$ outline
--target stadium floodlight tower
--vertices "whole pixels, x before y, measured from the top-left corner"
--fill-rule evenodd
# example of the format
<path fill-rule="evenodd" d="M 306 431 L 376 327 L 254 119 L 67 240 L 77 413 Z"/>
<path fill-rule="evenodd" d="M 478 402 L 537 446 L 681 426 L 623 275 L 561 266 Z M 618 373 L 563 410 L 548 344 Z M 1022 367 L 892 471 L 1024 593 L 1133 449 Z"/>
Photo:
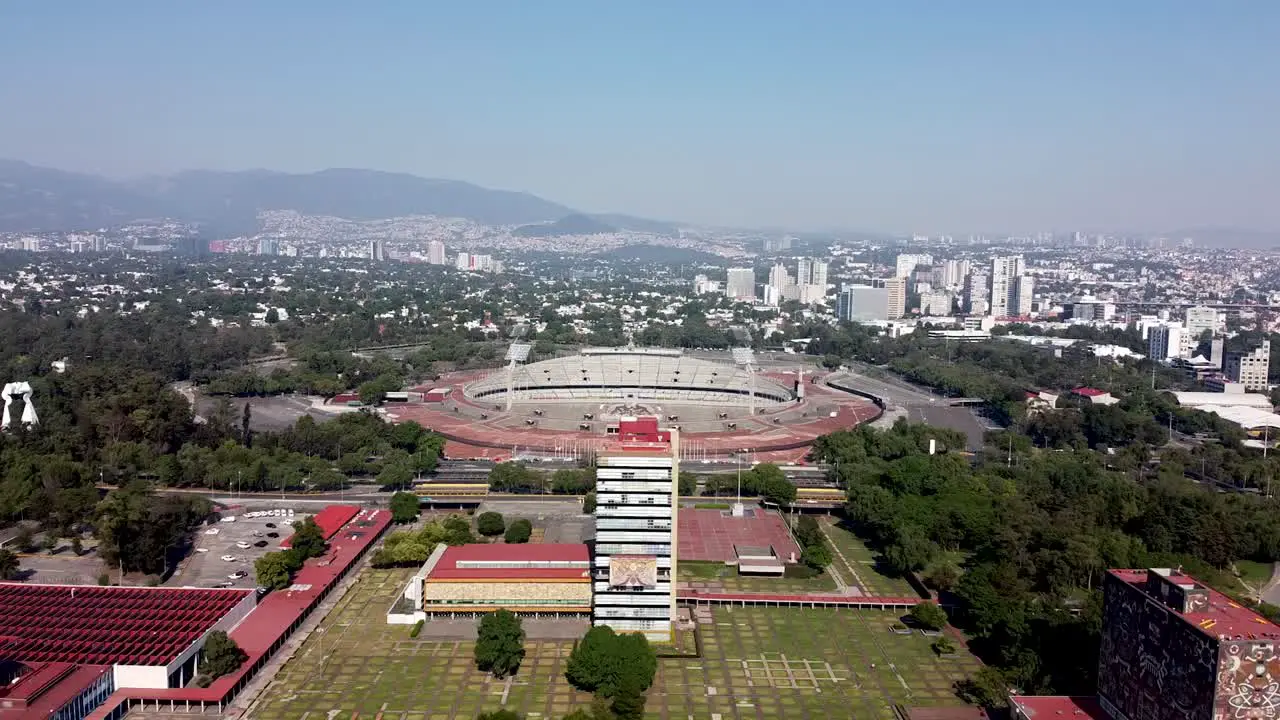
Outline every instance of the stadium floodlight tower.
<path fill-rule="evenodd" d="M 508 362 L 507 369 L 507 382 L 506 411 L 511 412 L 514 394 L 514 375 L 517 364 L 525 362 L 528 358 L 533 346 L 527 343 L 513 343 L 508 348 L 504 359 Z"/>
<path fill-rule="evenodd" d="M 755 413 L 755 398 L 756 392 L 754 367 L 755 363 L 754 358 L 754 351 L 750 348 L 733 348 L 731 352 L 735 365 L 742 367 L 748 375 L 749 389 L 748 399 L 749 411 L 753 417 Z"/>

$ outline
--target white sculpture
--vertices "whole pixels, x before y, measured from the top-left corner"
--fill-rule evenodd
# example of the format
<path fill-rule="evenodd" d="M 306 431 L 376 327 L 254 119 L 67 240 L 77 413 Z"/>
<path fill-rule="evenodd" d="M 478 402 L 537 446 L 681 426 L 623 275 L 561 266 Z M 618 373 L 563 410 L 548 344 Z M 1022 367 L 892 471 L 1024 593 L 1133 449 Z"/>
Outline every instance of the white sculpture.
<path fill-rule="evenodd" d="M 0 429 L 7 429 L 12 424 L 10 407 L 16 397 L 21 397 L 25 406 L 20 421 L 25 425 L 30 426 L 38 424 L 39 420 L 32 399 L 33 390 L 28 382 L 6 383 L 0 392 L 4 405 L 2 422 L 0 422 Z"/>

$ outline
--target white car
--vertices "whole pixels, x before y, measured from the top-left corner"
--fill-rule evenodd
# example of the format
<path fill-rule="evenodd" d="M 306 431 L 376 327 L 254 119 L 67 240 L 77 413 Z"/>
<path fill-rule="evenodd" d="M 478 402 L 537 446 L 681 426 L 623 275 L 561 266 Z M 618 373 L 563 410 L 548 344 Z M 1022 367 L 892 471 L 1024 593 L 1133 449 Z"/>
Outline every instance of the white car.
<path fill-rule="evenodd" d="M 236 543 L 236 547 L 242 549 L 248 549 L 253 546 L 249 543 L 244 541 L 240 541 Z"/>
<path fill-rule="evenodd" d="M 233 555 L 224 555 L 220 558 L 226 562 L 234 562 L 238 559 Z"/>
<path fill-rule="evenodd" d="M 220 521 L 224 523 L 233 523 L 237 520 L 236 516 L 226 516 L 222 517 Z"/>
<path fill-rule="evenodd" d="M 237 580 L 248 576 L 248 572 L 241 570 L 228 575 L 228 579 Z"/>
<path fill-rule="evenodd" d="M 220 529 L 215 527 L 216 528 L 211 528 L 205 531 L 205 535 L 216 535 L 220 533 Z"/>
<path fill-rule="evenodd" d="M 199 553 L 205 553 L 209 552 L 209 548 L 196 548 L 195 551 Z"/>

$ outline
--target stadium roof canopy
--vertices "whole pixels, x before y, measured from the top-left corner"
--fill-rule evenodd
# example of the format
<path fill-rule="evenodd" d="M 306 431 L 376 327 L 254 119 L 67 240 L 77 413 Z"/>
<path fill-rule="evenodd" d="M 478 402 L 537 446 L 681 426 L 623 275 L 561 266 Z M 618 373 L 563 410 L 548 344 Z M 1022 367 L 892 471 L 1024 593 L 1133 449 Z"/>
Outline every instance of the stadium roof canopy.
<path fill-rule="evenodd" d="M 150 588 L 48 585 L 0 583 L 0 660 L 27 664 L 53 662 L 104 665 L 165 665 L 175 659 L 254 591 L 250 590 Z"/>
<path fill-rule="evenodd" d="M 573 397 L 584 397 L 594 389 L 603 392 L 615 388 L 634 388 L 652 391 L 662 390 L 665 397 L 676 397 L 672 391 L 687 391 L 692 394 L 719 393 L 748 394 L 752 386 L 751 375 L 746 368 L 687 356 L 669 351 L 655 352 L 641 348 L 605 349 L 597 348 L 574 355 L 517 366 L 512 379 L 515 391 L 564 389 L 573 391 Z M 468 386 L 465 391 L 472 397 L 490 397 L 507 391 L 508 381 L 506 370 L 501 370 Z M 788 401 L 795 398 L 791 388 L 757 374 L 754 381 L 756 396 L 766 400 Z"/>

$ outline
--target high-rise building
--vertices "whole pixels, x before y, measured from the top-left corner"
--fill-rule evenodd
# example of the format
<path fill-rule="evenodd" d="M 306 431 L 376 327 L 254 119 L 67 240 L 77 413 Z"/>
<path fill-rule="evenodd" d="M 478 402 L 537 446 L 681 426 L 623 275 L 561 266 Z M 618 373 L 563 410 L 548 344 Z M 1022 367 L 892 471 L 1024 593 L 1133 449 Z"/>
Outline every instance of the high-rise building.
<path fill-rule="evenodd" d="M 1265 392 L 1268 388 L 1269 363 L 1270 351 L 1270 340 L 1263 340 L 1260 346 L 1249 352 L 1234 352 L 1226 354 L 1224 365 L 1224 374 L 1229 382 L 1240 383 L 1246 391 L 1256 391 Z"/>
<path fill-rule="evenodd" d="M 1025 263 L 1022 256 L 998 256 L 991 259 L 989 312 L 998 318 L 1016 314 L 1019 303 L 1018 295 L 1019 285 L 1018 279 L 1025 273 Z"/>
<path fill-rule="evenodd" d="M 755 301 L 755 277 L 753 268 L 732 268 L 728 269 L 725 293 L 730 299 L 742 301 Z"/>
<path fill-rule="evenodd" d="M 1032 311 L 1032 304 L 1034 289 L 1034 277 L 1027 275 L 1018 276 L 1015 294 L 1011 308 L 1017 316 L 1028 316 Z"/>
<path fill-rule="evenodd" d="M 471 269 L 471 258 L 469 253 L 463 252 L 459 252 L 455 259 L 455 268 L 458 270 L 467 271 Z"/>
<path fill-rule="evenodd" d="M 369 258 L 374 261 L 380 262 L 385 260 L 385 249 L 383 241 L 379 239 L 375 239 L 370 241 L 369 242 Z"/>
<path fill-rule="evenodd" d="M 963 297 L 963 310 L 970 314 L 986 314 L 989 309 L 988 299 L 989 293 L 988 275 L 980 273 L 972 273 L 965 278 Z"/>
<path fill-rule="evenodd" d="M 1217 334 L 1220 328 L 1218 311 L 1210 307 L 1197 306 L 1187 308 L 1185 315 L 1185 324 L 1186 334 L 1189 338 L 1198 343 L 1204 333 Z"/>
<path fill-rule="evenodd" d="M 446 246 L 442 241 L 436 240 L 432 240 L 428 244 L 427 260 L 429 264 L 436 265 L 441 265 L 445 264 L 446 250 Z"/>
<path fill-rule="evenodd" d="M 932 290 L 921 294 L 920 299 L 920 310 L 923 315 L 938 316 L 950 315 L 953 310 L 953 295 L 945 290 Z"/>
<path fill-rule="evenodd" d="M 257 255 L 266 255 L 271 256 L 278 255 L 279 251 L 279 241 L 274 238 L 261 238 L 258 242 Z"/>
<path fill-rule="evenodd" d="M 929 254 L 919 254 L 909 253 L 907 254 L 899 254 L 896 259 L 896 266 L 895 277 L 907 278 L 913 272 L 918 265 L 933 265 L 933 257 Z"/>
<path fill-rule="evenodd" d="M 854 322 L 882 322 L 890 319 L 889 304 L 889 291 L 885 287 L 855 286 L 845 288 L 837 297 L 837 316 L 839 320 Z"/>
<path fill-rule="evenodd" d="M 884 280 L 883 285 L 887 292 L 887 319 L 897 319 L 902 317 L 906 314 L 907 282 L 905 278 L 897 277 Z"/>
<path fill-rule="evenodd" d="M 768 285 L 776 289 L 780 298 L 791 299 L 789 296 L 794 294 L 791 289 L 795 282 L 784 265 L 778 262 L 770 269 Z"/>
<path fill-rule="evenodd" d="M 706 294 L 718 294 L 723 291 L 722 284 L 718 281 L 708 279 L 706 275 L 699 274 L 694 277 L 694 293 L 699 295 Z"/>
<path fill-rule="evenodd" d="M 1165 361 L 1182 355 L 1182 338 L 1183 330 L 1180 325 L 1163 324 L 1150 327 L 1148 333 L 1149 357 L 1156 361 Z"/>
<path fill-rule="evenodd" d="M 949 289 L 959 289 L 963 284 L 970 271 L 970 264 L 968 260 L 960 260 L 950 259 L 935 267 L 935 282 Z"/>
<path fill-rule="evenodd" d="M 596 472 L 595 555 L 592 568 L 594 625 L 607 625 L 620 632 L 639 632 L 654 640 L 670 642 L 676 616 L 677 536 L 679 442 L 677 430 L 659 430 L 657 417 L 623 417 L 618 424 L 617 441 L 598 455 Z"/>

